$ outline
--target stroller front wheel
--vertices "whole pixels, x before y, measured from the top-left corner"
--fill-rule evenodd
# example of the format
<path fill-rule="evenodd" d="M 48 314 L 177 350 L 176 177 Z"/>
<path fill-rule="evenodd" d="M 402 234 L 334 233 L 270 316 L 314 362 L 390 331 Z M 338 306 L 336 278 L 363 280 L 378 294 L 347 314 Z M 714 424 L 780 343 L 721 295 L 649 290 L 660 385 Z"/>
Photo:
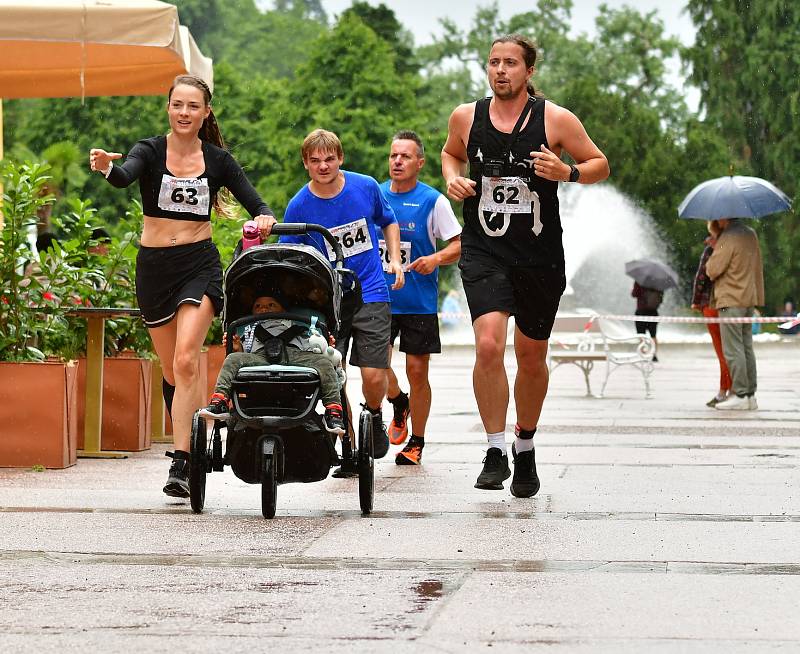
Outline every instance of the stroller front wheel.
<path fill-rule="evenodd" d="M 262 514 L 265 519 L 272 519 L 275 515 L 276 511 L 277 489 L 276 462 L 277 450 L 274 440 L 268 438 L 263 442 L 262 455 L 261 487 L 262 491 Z"/>
<path fill-rule="evenodd" d="M 189 480 L 190 502 L 193 512 L 198 513 L 203 512 L 206 486 L 206 476 L 208 469 L 208 444 L 206 420 L 196 412 L 193 417 L 190 439 L 190 459 Z"/>

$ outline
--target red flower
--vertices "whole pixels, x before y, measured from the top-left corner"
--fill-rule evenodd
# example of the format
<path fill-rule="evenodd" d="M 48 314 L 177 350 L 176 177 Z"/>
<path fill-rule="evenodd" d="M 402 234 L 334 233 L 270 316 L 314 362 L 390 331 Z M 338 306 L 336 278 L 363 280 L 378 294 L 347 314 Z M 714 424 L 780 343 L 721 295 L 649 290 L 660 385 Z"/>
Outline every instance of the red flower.
<path fill-rule="evenodd" d="M 43 294 L 43 299 L 51 301 L 55 301 L 55 297 L 51 292 L 47 291 Z"/>
<path fill-rule="evenodd" d="M 3 295 L 4 296 L 0 296 L 0 301 L 5 304 L 8 305 L 9 303 L 7 298 Z"/>

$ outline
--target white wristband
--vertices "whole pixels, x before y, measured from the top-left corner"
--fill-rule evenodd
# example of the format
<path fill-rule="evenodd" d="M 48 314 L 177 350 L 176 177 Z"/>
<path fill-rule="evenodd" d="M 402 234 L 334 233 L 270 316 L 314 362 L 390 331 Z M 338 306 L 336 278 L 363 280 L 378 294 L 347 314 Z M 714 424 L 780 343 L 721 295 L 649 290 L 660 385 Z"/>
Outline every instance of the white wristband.
<path fill-rule="evenodd" d="M 108 178 L 110 174 L 113 167 L 113 162 L 109 162 L 108 166 L 105 170 L 101 171 L 100 172 L 105 176 L 103 177 Z"/>

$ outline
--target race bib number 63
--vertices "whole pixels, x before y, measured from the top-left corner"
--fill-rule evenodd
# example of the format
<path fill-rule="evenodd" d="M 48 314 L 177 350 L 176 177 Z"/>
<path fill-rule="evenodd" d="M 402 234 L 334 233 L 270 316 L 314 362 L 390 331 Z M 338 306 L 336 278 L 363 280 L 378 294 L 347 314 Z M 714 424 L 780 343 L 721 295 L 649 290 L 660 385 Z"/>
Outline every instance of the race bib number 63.
<path fill-rule="evenodd" d="M 159 191 L 158 206 L 161 210 L 202 215 L 208 215 L 210 206 L 210 191 L 207 179 L 197 178 L 178 178 L 164 173 Z"/>

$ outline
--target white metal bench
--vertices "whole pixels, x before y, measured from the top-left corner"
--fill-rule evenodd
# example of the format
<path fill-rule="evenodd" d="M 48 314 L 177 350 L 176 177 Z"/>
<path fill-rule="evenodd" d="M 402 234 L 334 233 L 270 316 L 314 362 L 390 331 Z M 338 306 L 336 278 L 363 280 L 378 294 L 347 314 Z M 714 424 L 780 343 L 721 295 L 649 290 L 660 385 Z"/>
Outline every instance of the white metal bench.
<path fill-rule="evenodd" d="M 561 342 L 551 343 L 548 353 L 548 367 L 551 372 L 561 365 L 567 363 L 573 364 L 580 368 L 584 375 L 588 396 L 592 396 L 589 375 L 596 362 L 605 361 L 605 376 L 599 396 L 603 398 L 611 373 L 619 367 L 627 365 L 635 367 L 642 373 L 647 398 L 652 397 L 649 378 L 654 368 L 652 360 L 655 352 L 655 345 L 649 335 L 633 333 L 625 324 L 615 320 L 596 318 L 592 324 L 599 330 L 595 333 L 583 332 L 570 344 Z"/>

